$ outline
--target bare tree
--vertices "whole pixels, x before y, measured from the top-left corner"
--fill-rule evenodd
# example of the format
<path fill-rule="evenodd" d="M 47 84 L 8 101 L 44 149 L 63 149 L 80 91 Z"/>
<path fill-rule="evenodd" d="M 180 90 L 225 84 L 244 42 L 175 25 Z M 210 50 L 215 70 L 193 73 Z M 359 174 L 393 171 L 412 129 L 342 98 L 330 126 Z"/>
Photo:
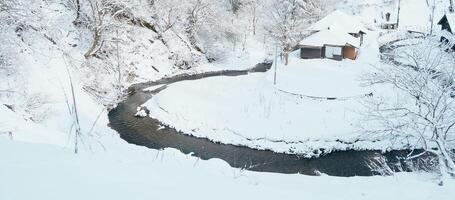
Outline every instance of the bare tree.
<path fill-rule="evenodd" d="M 75 21 L 74 19 L 73 24 L 75 24 L 80 23 L 81 13 L 81 5 L 80 0 L 68 0 L 68 4 L 75 10 L 76 14 Z"/>
<path fill-rule="evenodd" d="M 265 28 L 270 35 L 277 40 L 280 44 L 282 53 L 284 56 L 286 66 L 288 63 L 288 58 L 289 54 L 298 43 L 301 40 L 306 36 L 305 32 L 305 28 L 309 23 L 310 19 L 312 19 L 316 13 L 319 13 L 319 9 L 316 5 L 315 0 L 314 2 L 302 0 L 272 0 L 271 4 L 267 5 L 267 18 L 268 23 L 265 24 Z"/>
<path fill-rule="evenodd" d="M 124 7 L 120 5 L 113 1 L 105 0 L 89 0 L 88 3 L 89 8 L 88 21 L 88 27 L 92 33 L 92 39 L 91 44 L 85 54 L 84 53 L 85 58 L 89 58 L 95 54 L 101 47 L 103 43 L 103 33 L 114 26 L 114 17 L 124 12 Z"/>
<path fill-rule="evenodd" d="M 159 30 L 157 30 L 161 33 L 163 33 L 175 27 L 176 26 L 181 24 L 183 20 L 181 14 L 185 12 L 185 4 L 182 5 L 182 2 L 177 0 L 156 0 L 153 5 L 154 17 L 156 20 L 157 26 Z"/>
<path fill-rule="evenodd" d="M 453 146 L 448 144 L 455 139 L 455 100 L 454 96 L 455 84 L 455 58 L 453 52 L 446 52 L 446 48 L 440 46 L 439 42 L 428 38 L 423 40 L 421 44 L 403 47 L 395 50 L 389 57 L 391 61 L 378 68 L 376 72 L 366 78 L 369 84 L 383 84 L 390 85 L 398 91 L 394 97 L 377 97 L 367 100 L 368 111 L 365 115 L 364 131 L 374 134 L 383 134 L 395 137 L 406 138 L 415 142 L 414 147 L 424 149 L 426 153 L 435 154 L 439 159 L 439 164 L 442 175 L 455 177 L 455 167 L 453 151 Z"/>
<path fill-rule="evenodd" d="M 190 2 L 189 0 L 189 5 L 187 13 L 186 27 L 185 29 L 188 35 L 190 42 L 195 49 L 200 52 L 204 52 L 198 43 L 198 39 L 197 34 L 201 27 L 202 26 L 206 23 L 207 23 L 207 19 L 212 15 L 210 7 L 211 6 L 210 1 L 206 0 L 191 0 Z"/>
<path fill-rule="evenodd" d="M 244 2 L 241 1 L 243 0 L 227 0 L 230 6 L 230 10 L 235 14 L 239 13 L 238 12 L 241 8 Z"/>
<path fill-rule="evenodd" d="M 253 35 L 256 35 L 257 26 L 261 9 L 260 9 L 263 2 L 262 1 L 264 0 L 250 0 L 246 2 L 246 3 L 251 15 L 251 25 L 253 33 Z"/>
<path fill-rule="evenodd" d="M 106 29 L 105 22 L 106 18 L 108 14 L 104 8 L 104 6 L 97 0 L 90 0 L 89 3 L 91 11 L 90 24 L 89 28 L 91 29 L 92 33 L 92 40 L 91 44 L 89 48 L 84 55 L 86 59 L 92 56 L 96 52 L 99 47 L 99 45 L 103 31 Z"/>
<path fill-rule="evenodd" d="M 3 97 L 11 97 L 19 91 L 24 90 L 24 88 L 18 86 L 24 84 L 20 77 L 22 73 L 22 66 L 18 66 L 16 63 L 20 61 L 18 52 L 19 47 L 18 43 L 20 43 L 22 38 L 22 33 L 27 27 L 22 22 L 26 20 L 33 24 L 33 20 L 28 18 L 25 13 L 28 11 L 22 2 L 19 2 L 11 0 L 2 0 L 0 3 L 0 53 L 0 80 L 2 80 L 0 86 L 0 99 Z"/>

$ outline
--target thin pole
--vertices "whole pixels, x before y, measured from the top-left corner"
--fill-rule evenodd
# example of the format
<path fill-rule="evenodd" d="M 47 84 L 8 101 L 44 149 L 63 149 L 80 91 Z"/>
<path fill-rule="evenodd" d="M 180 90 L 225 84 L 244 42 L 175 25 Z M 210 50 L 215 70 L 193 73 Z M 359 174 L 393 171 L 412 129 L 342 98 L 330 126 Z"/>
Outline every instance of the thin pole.
<path fill-rule="evenodd" d="M 433 0 L 433 4 L 431 6 L 430 22 L 430 33 L 429 35 L 431 36 L 433 32 L 434 15 L 435 6 L 434 3 L 435 5 L 435 0 Z"/>
<path fill-rule="evenodd" d="M 274 66 L 274 85 L 276 85 L 277 79 L 277 58 L 278 54 L 277 56 L 278 47 L 278 43 L 276 41 L 275 46 L 275 51 Z"/>
<path fill-rule="evenodd" d="M 400 14 L 401 4 L 401 0 L 399 0 L 398 5 L 397 21 L 397 28 L 398 28 L 400 20 Z"/>
<path fill-rule="evenodd" d="M 116 34 L 116 42 L 117 58 L 117 65 L 118 75 L 119 93 L 120 91 L 119 95 L 122 91 L 122 86 L 121 88 L 122 82 L 121 84 L 122 77 L 120 63 L 119 45 L 119 34 L 117 29 Z"/>

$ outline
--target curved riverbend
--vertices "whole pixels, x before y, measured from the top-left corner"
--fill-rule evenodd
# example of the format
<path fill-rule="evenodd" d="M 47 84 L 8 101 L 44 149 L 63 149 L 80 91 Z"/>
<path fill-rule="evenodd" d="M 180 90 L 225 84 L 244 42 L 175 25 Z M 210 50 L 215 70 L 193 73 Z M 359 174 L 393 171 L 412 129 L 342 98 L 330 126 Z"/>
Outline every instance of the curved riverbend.
<path fill-rule="evenodd" d="M 204 138 L 198 138 L 180 133 L 176 130 L 167 126 L 163 126 L 158 120 L 147 117 L 143 118 L 134 117 L 137 107 L 141 105 L 165 88 L 165 86 L 151 92 L 144 92 L 143 89 L 153 86 L 173 83 L 185 80 L 194 80 L 216 76 L 237 76 L 246 75 L 250 73 L 265 72 L 271 68 L 271 63 L 262 63 L 249 70 L 230 70 L 218 72 L 210 72 L 194 75 L 181 75 L 150 82 L 137 84 L 130 87 L 130 94 L 126 100 L 122 102 L 115 108 L 109 112 L 110 126 L 120 134 L 121 138 L 130 143 L 154 149 L 175 148 L 186 154 L 191 154 L 204 160 L 215 158 L 223 159 L 233 167 L 262 172 L 293 173 L 316 175 L 323 173 L 335 176 L 361 176 L 382 175 L 400 171 L 412 171 L 421 160 L 405 160 L 410 151 L 392 151 L 385 153 L 378 151 L 357 151 L 353 150 L 334 152 L 315 158 L 306 158 L 296 155 L 277 153 L 266 150 L 257 150 L 246 147 L 216 143 Z"/>

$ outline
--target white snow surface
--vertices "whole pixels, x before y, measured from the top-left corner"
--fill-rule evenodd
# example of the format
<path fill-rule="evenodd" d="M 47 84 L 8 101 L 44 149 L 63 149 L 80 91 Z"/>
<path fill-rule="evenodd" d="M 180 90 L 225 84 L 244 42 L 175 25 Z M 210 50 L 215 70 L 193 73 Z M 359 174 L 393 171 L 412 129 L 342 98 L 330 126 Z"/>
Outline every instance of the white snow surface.
<path fill-rule="evenodd" d="M 259 149 L 270 149 L 277 152 L 298 153 L 311 156 L 314 149 L 322 148 L 328 150 L 365 149 L 383 150 L 398 149 L 406 149 L 410 145 L 418 142 L 404 138 L 393 138 L 383 135 L 366 135 L 359 127 L 365 109 L 362 105 L 362 99 L 371 94 L 395 99 L 400 94 L 393 87 L 385 85 L 365 88 L 362 77 L 373 70 L 375 66 L 379 66 L 379 30 L 367 31 L 364 46 L 360 47 L 359 57 L 356 61 L 344 60 L 340 62 L 324 59 L 305 60 L 299 59 L 298 52 L 291 54 L 289 66 L 285 66 L 280 61 L 277 72 L 278 85 L 273 85 L 273 69 L 265 74 L 254 74 L 238 77 L 216 77 L 193 81 L 186 81 L 173 84 L 143 105 L 151 110 L 150 116 L 186 134 L 228 144 L 243 145 Z M 414 10 L 422 11 L 423 15 L 429 11 L 425 1 L 416 1 L 403 0 L 401 13 L 403 29 L 414 30 L 428 26 L 427 20 L 415 16 Z M 397 39 L 397 34 L 386 34 L 380 42 Z M 380 2 L 372 0 L 367 2 L 358 2 L 365 7 Z M 336 21 L 329 16 L 327 22 Z M 369 13 L 359 12 L 362 17 Z M 335 11 L 333 15 L 343 12 Z"/>
<path fill-rule="evenodd" d="M 204 161 L 173 149 L 159 151 L 128 144 L 109 128 L 106 107 L 85 90 L 83 86 L 99 84 L 100 88 L 112 89 L 112 84 L 116 77 L 114 72 L 107 73 L 100 61 L 86 62 L 82 55 L 89 44 L 90 34 L 75 29 L 70 23 L 74 18 L 59 1 L 30 1 L 30 6 L 43 7 L 47 14 L 44 18 L 38 13 L 32 13 L 44 24 L 39 26 L 40 32 L 29 29 L 22 33 L 22 38 L 15 37 L 14 29 L 9 30 L 11 42 L 19 46 L 10 49 L 16 59 L 13 64 L 24 73 L 18 78 L 24 83 L 16 88 L 21 93 L 11 98 L 0 99 L 0 200 L 47 199 L 112 199 L 215 199 L 275 199 L 299 197 L 313 199 L 396 199 L 453 199 L 455 181 L 449 180 L 442 186 L 438 186 L 439 178 L 435 174 L 400 173 L 390 176 L 340 178 L 323 175 L 319 177 L 250 172 L 232 168 L 218 158 Z M 236 127 L 256 130 L 254 125 L 265 131 L 258 137 L 299 140 L 300 134 L 279 136 L 271 134 L 273 130 L 281 131 L 295 128 L 304 119 L 309 119 L 308 123 L 322 123 L 323 135 L 311 131 L 316 128 L 310 126 L 301 131 L 309 136 L 332 140 L 340 132 L 349 139 L 352 126 L 348 121 L 356 115 L 347 115 L 357 100 L 335 101 L 317 101 L 305 98 L 301 99 L 279 92 L 279 90 L 318 96 L 352 97 L 371 91 L 359 86 L 354 78 L 371 62 L 377 62 L 377 53 L 370 51 L 361 51 L 360 61 L 290 61 L 294 66 L 285 67 L 279 66 L 277 86 L 272 86 L 272 72 L 232 78 L 215 78 L 174 84 L 147 104 L 164 103 L 160 102 L 184 87 L 191 90 L 196 96 L 189 96 L 192 106 L 188 109 L 201 108 L 201 110 L 178 110 L 180 105 L 170 101 L 167 109 L 175 109 L 174 116 L 164 116 L 157 110 L 153 110 L 164 122 L 166 117 L 186 126 L 188 120 L 199 120 L 203 117 L 219 121 L 211 125 L 193 123 L 197 129 L 236 123 L 240 120 L 251 119 L 251 124 L 241 123 Z M 171 50 L 159 41 L 146 45 L 156 36 L 143 28 L 129 27 L 124 31 L 135 38 L 122 38 L 121 49 L 126 66 L 124 73 L 132 72 L 134 78 L 123 84 L 153 80 L 179 73 L 196 73 L 215 70 L 247 68 L 265 59 L 271 46 L 250 38 L 245 45 L 246 51 L 239 47 L 231 55 L 215 63 L 204 63 L 199 67 L 185 71 L 175 68 L 169 58 Z M 73 154 L 74 136 L 68 134 L 73 122 L 68 112 L 66 95 L 71 93 L 66 65 L 73 76 L 75 92 L 77 98 L 80 124 L 84 135 L 78 154 Z M 25 94 L 40 94 L 46 102 L 37 112 L 24 112 Z M 215 116 L 231 114 L 237 111 L 242 114 L 239 118 L 226 122 Z M 228 108 L 220 107 L 224 100 L 230 100 L 241 107 Z M 30 113 L 45 115 L 42 121 L 32 121 Z M 256 144 L 263 149 L 269 141 L 264 139 Z M 56 46 L 42 35 L 49 35 L 57 42 Z M 265 129 L 272 122 L 284 125 Z M 15 104 L 15 112 L 2 104 Z M 362 47 L 375 49 L 377 44 L 371 43 Z M 311 84 L 320 84 L 319 89 L 304 86 Z M 312 117 L 307 115 L 306 111 L 321 113 Z M 240 137 L 222 136 L 237 142 Z M 291 115 L 299 120 L 288 123 Z M 208 82 L 221 84 L 209 88 Z M 333 123 L 339 125 L 338 129 L 326 124 Z M 313 142 L 325 145 L 333 141 Z M 339 80 L 328 83 L 326 79 Z M 192 98 L 200 98 L 198 103 Z"/>
<path fill-rule="evenodd" d="M 308 30 L 320 31 L 325 30 L 342 30 L 347 32 L 345 33 L 357 33 L 361 31 L 366 32 L 367 30 L 363 24 L 356 17 L 347 14 L 342 11 L 338 10 L 336 10 L 326 16 L 320 20 L 309 27 Z"/>
<path fill-rule="evenodd" d="M 354 37 L 350 35 L 342 29 L 332 29 L 328 30 L 323 30 L 313 34 L 309 36 L 303 40 L 299 42 L 299 45 L 306 46 L 316 46 L 321 47 L 327 44 L 327 45 L 331 45 L 344 46 L 347 44 L 349 44 L 355 47 L 360 47 L 360 39 Z"/>
<path fill-rule="evenodd" d="M 277 152 L 296 153 L 312 156 L 314 150 L 322 148 L 328 150 L 365 149 L 385 150 L 406 148 L 410 142 L 402 138 L 393 140 L 387 137 L 366 135 L 358 128 L 362 117 L 360 113 L 365 111 L 362 105 L 362 99 L 367 98 L 368 94 L 383 94 L 393 97 L 393 88 L 388 86 L 374 87 L 363 87 L 361 77 L 372 69 L 372 65 L 377 66 L 379 61 L 378 54 L 377 33 L 369 32 L 367 41 L 361 49 L 361 54 L 358 60 L 344 60 L 340 62 L 326 59 L 317 59 L 303 60 L 298 57 L 298 51 L 292 54 L 290 58 L 290 63 L 287 67 L 280 63 L 277 72 L 277 85 L 273 84 L 273 69 L 266 73 L 258 73 L 235 77 L 215 77 L 193 81 L 185 81 L 172 84 L 144 104 L 150 111 L 150 116 L 187 134 L 229 144 L 243 145 L 259 149 L 270 149 Z"/>
<path fill-rule="evenodd" d="M 438 186 L 438 179 L 431 174 L 399 173 L 392 176 L 360 177 L 344 178 L 325 176 L 284 175 L 280 174 L 250 172 L 231 168 L 223 161 L 216 159 L 203 161 L 189 155 L 185 155 L 173 149 L 166 149 L 161 152 L 127 144 L 113 135 L 102 140 L 107 147 L 106 151 L 95 151 L 75 155 L 70 150 L 51 145 L 23 143 L 0 138 L 0 164 L 2 168 L 0 172 L 0 199 L 7 200 L 40 199 L 46 200 L 61 199 L 71 200 L 90 199 L 102 199 L 117 200 L 132 199 L 136 200 L 159 199 L 277 199 L 298 197 L 319 200 L 336 198 L 341 200 L 360 199 L 378 200 L 399 198 L 405 200 L 424 200 L 428 199 L 449 200 L 453 199 L 453 190 L 455 184 L 453 180 L 446 181 L 444 186 Z"/>

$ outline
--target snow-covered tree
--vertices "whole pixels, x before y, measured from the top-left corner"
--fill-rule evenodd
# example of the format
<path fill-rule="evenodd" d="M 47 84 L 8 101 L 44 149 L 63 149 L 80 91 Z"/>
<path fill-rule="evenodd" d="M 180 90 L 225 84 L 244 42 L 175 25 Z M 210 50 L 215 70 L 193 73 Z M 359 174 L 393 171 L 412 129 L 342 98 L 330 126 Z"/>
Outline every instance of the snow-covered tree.
<path fill-rule="evenodd" d="M 449 175 L 455 178 L 455 170 L 454 155 L 449 142 L 455 140 L 455 58 L 453 52 L 446 52 L 440 45 L 438 41 L 430 38 L 423 40 L 422 44 L 407 46 L 396 50 L 386 57 L 392 61 L 378 68 L 376 72 L 367 77 L 368 84 L 390 84 L 398 93 L 393 97 L 375 97 L 366 101 L 370 111 L 365 116 L 364 130 L 373 134 L 383 134 L 393 136 L 397 138 L 406 138 L 416 143 L 414 148 L 423 148 L 425 152 L 436 155 L 439 159 L 440 170 L 443 175 Z"/>
<path fill-rule="evenodd" d="M 301 40 L 306 36 L 305 29 L 308 26 L 310 21 L 315 18 L 322 8 L 317 6 L 321 5 L 317 1 L 295 0 L 271 0 L 266 6 L 266 18 L 265 28 L 269 34 L 279 42 L 286 66 L 288 63 L 288 55 L 297 44 Z"/>
<path fill-rule="evenodd" d="M 182 4 L 182 2 L 178 0 L 156 0 L 158 1 L 154 1 L 153 8 L 155 22 L 159 30 L 158 31 L 162 33 L 167 31 L 173 28 L 177 28 L 178 29 L 182 27 L 181 25 L 185 19 L 185 15 L 182 15 L 182 13 L 185 13 L 187 8 L 186 9 L 186 4 Z"/>
<path fill-rule="evenodd" d="M 230 11 L 231 9 L 232 13 L 236 14 L 241 8 L 243 3 L 243 0 L 227 0 L 230 6 Z"/>
<path fill-rule="evenodd" d="M 250 21 L 253 34 L 254 35 L 256 35 L 256 32 L 259 20 L 262 13 L 262 9 L 263 7 L 262 5 L 264 0 L 250 0 L 246 1 L 246 6 L 248 9 L 249 14 L 251 15 L 250 17 Z"/>
<path fill-rule="evenodd" d="M 203 52 L 201 48 L 198 43 L 198 33 L 203 25 L 205 25 L 214 14 L 214 13 L 211 6 L 211 1 L 207 0 L 189 0 L 188 2 L 188 6 L 186 24 L 185 29 L 188 35 L 190 41 L 194 48 L 196 48 L 198 51 Z"/>
<path fill-rule="evenodd" d="M 100 0 L 89 0 L 87 5 L 90 9 L 86 10 L 87 21 L 87 25 L 89 29 L 92 33 L 92 39 L 91 44 L 88 49 L 84 55 L 87 59 L 88 58 L 95 54 L 102 45 L 103 41 L 103 32 L 104 32 L 113 26 L 113 18 L 117 15 L 123 12 L 124 7 L 114 1 Z M 79 23 L 76 20 L 75 23 Z M 81 11 L 77 11 L 78 13 Z"/>
<path fill-rule="evenodd" d="M 3 45 L 0 45 L 0 78 L 2 81 L 0 88 L 0 97 L 5 95 L 9 95 L 13 92 L 13 88 L 10 84 L 17 72 L 17 68 L 11 64 L 12 62 L 14 54 L 12 50 L 14 45 L 9 38 L 14 33 L 11 29 L 10 25 L 16 21 L 13 13 L 14 3 L 13 1 L 2 1 L 0 4 L 0 19 L 2 19 L 0 22 L 0 43 Z"/>

